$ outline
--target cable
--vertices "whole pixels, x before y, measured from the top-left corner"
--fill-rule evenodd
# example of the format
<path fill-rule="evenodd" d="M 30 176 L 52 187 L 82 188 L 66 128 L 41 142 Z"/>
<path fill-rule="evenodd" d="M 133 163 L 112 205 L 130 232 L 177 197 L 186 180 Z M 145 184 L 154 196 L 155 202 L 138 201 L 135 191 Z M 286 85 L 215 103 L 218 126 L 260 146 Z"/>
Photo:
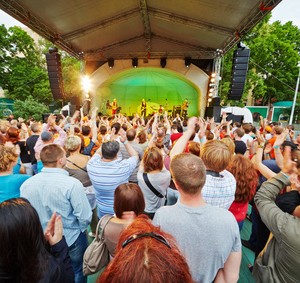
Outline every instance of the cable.
<path fill-rule="evenodd" d="M 268 74 L 270 75 L 286 86 L 291 90 L 294 91 L 294 88 L 290 86 L 275 76 L 262 67 L 256 63 L 250 58 L 250 61 L 255 65 L 264 71 Z"/>

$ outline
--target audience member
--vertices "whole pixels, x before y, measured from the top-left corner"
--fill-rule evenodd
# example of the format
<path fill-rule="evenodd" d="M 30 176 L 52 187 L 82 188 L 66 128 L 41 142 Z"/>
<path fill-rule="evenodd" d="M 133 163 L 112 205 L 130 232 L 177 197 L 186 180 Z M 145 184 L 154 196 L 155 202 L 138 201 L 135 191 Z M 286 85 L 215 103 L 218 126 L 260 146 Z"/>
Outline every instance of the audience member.
<path fill-rule="evenodd" d="M 139 158 L 137 153 L 128 142 L 126 139 L 126 134 L 121 131 L 122 135 L 121 141 L 125 146 L 131 158 L 121 160 L 117 157 L 119 150 L 119 143 L 116 141 L 110 141 L 103 143 L 100 150 L 97 151 L 87 164 L 87 170 L 91 181 L 95 189 L 98 211 L 98 217 L 100 218 L 106 214 L 114 214 L 113 208 L 114 196 L 114 192 L 117 186 L 124 183 L 127 183 L 130 176 L 136 167 Z M 101 157 L 100 155 L 100 151 L 101 149 Z"/>
<path fill-rule="evenodd" d="M 170 184 L 171 178 L 170 172 L 165 168 L 164 169 L 163 157 L 160 151 L 157 147 L 150 147 L 145 151 L 143 159 L 137 176 L 139 185 L 143 192 L 144 197 L 146 205 L 145 209 L 145 213 L 153 220 L 154 215 L 158 208 L 159 208 L 165 204 L 167 195 L 167 190 Z"/>
<path fill-rule="evenodd" d="M 74 282 L 74 274 L 68 252 L 68 247 L 63 236 L 62 217 L 53 213 L 49 221 L 44 234 L 42 228 L 37 212 L 26 199 L 20 198 L 14 198 L 0 203 L 0 240 L 1 244 L 0 253 L 0 281 L 10 283 L 29 283 L 33 282 L 50 283 L 54 282 L 59 283 L 70 283 Z M 51 244 L 49 248 L 47 244 Z"/>
<path fill-rule="evenodd" d="M 142 192 L 138 185 L 133 183 L 125 183 L 127 184 L 122 184 L 117 187 L 114 194 L 114 208 L 115 216 L 111 218 L 106 227 L 104 231 L 104 236 L 105 242 L 108 248 L 111 257 L 114 257 L 116 248 L 120 235 L 125 228 L 140 214 L 144 213 L 145 206 L 144 197 Z M 107 215 L 106 218 L 109 219 L 110 215 Z M 102 222 L 105 223 L 106 221 Z"/>
<path fill-rule="evenodd" d="M 171 234 L 175 238 L 180 250 L 185 256 L 195 282 L 237 282 L 239 275 L 239 271 L 241 259 L 241 244 L 238 226 L 236 221 L 232 214 L 226 209 L 212 206 L 206 203 L 200 192 L 205 183 L 206 175 L 205 167 L 201 159 L 195 155 L 182 153 L 174 156 L 172 155 L 171 167 L 170 167 L 175 185 L 180 194 L 180 198 L 176 204 L 172 206 L 164 206 L 157 210 L 154 218 L 153 223 L 158 226 L 164 231 Z M 188 130 L 184 134 L 182 138 L 190 135 L 193 128 L 189 120 Z"/>
<path fill-rule="evenodd" d="M 40 153 L 40 157 L 43 163 L 44 167 L 40 173 L 27 180 L 21 187 L 21 196 L 27 198 L 37 211 L 44 230 L 53 212 L 57 212 L 62 218 L 66 240 L 69 247 L 69 252 L 75 276 L 75 283 L 87 282 L 82 272 L 83 256 L 88 244 L 85 232 L 91 220 L 92 214 L 91 208 L 85 194 L 82 183 L 78 180 L 69 176 L 68 172 L 63 169 L 66 163 L 66 154 L 62 147 L 56 144 L 51 144 L 44 146 Z"/>
<path fill-rule="evenodd" d="M 15 146 L 10 146 L 0 145 L 0 199 L 0 203 L 11 198 L 16 198 L 20 196 L 20 188 L 24 181 L 26 181 L 29 177 L 28 175 L 20 174 L 13 174 L 13 167 L 17 164 L 19 153 Z"/>
<path fill-rule="evenodd" d="M 171 236 L 161 231 L 153 225 L 144 215 L 135 218 L 137 219 L 122 233 L 119 241 L 115 258 L 108 266 L 98 279 L 97 283 L 104 282 L 108 283 L 113 282 L 126 282 L 137 283 L 144 282 L 167 283 L 191 283 L 193 282 L 185 259 L 176 246 L 175 242 Z"/>

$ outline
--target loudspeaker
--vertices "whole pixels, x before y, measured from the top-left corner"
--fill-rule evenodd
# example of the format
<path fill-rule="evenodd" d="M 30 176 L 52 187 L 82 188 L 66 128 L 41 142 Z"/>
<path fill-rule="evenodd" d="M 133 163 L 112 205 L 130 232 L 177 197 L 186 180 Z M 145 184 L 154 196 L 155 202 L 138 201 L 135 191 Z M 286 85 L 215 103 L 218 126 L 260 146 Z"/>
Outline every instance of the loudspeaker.
<path fill-rule="evenodd" d="M 213 97 L 211 102 L 211 106 L 220 106 L 221 98 L 219 97 Z"/>
<path fill-rule="evenodd" d="M 47 68 L 48 72 L 48 76 L 53 97 L 54 100 L 63 99 L 64 99 L 64 92 L 63 87 L 62 72 L 61 65 L 60 56 L 61 55 L 56 52 L 52 53 L 47 53 L 46 56 Z"/>
<path fill-rule="evenodd" d="M 233 100 L 241 100 L 244 89 L 244 86 L 246 81 L 246 77 L 248 69 L 248 66 L 250 54 L 250 49 L 243 47 L 242 48 L 238 48 L 234 53 L 232 71 L 232 78 L 231 85 L 228 97 L 228 99 Z"/>
<path fill-rule="evenodd" d="M 221 120 L 221 107 L 219 106 L 209 106 L 211 107 L 206 107 L 205 113 L 205 117 L 209 117 L 210 118 L 214 117 L 215 122 L 220 122 Z"/>

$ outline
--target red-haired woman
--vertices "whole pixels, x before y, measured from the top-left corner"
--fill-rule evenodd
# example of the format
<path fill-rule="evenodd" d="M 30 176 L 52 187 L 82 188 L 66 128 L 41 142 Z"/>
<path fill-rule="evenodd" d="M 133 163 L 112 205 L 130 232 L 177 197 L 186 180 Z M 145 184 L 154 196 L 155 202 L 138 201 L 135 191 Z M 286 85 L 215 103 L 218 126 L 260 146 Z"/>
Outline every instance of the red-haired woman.
<path fill-rule="evenodd" d="M 97 283 L 104 282 L 108 283 L 115 282 L 126 282 L 137 283 L 144 282 L 167 283 L 189 283 L 193 282 L 185 259 L 176 246 L 174 240 L 170 235 L 163 232 L 157 227 L 153 226 L 145 215 L 140 215 L 121 235 L 118 243 L 116 256 L 98 279 Z"/>
<path fill-rule="evenodd" d="M 236 180 L 236 187 L 235 198 L 234 202 L 230 205 L 229 211 L 231 211 L 235 217 L 238 223 L 240 230 L 242 229 L 243 224 L 246 217 L 246 213 L 248 208 L 248 202 L 252 200 L 256 191 L 256 188 L 258 184 L 258 176 L 253 164 L 248 158 L 242 155 L 236 154 L 232 159 L 227 170 L 232 173 Z"/>
<path fill-rule="evenodd" d="M 164 205 L 166 201 L 167 190 L 170 184 L 171 178 L 170 172 L 164 167 L 163 157 L 159 148 L 155 147 L 149 147 L 145 152 L 137 175 L 138 183 L 143 192 L 145 200 L 146 205 L 145 212 L 152 220 L 157 209 Z"/>

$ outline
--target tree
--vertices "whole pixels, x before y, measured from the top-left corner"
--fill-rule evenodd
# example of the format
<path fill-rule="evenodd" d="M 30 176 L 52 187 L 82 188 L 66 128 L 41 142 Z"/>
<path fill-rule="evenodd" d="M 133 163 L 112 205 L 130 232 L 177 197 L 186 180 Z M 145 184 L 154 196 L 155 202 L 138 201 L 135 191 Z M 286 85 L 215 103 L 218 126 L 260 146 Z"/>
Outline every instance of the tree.
<path fill-rule="evenodd" d="M 248 93 L 250 93 L 254 99 L 260 99 L 263 105 L 269 104 L 271 102 L 282 100 L 292 100 L 294 93 L 294 87 L 298 73 L 297 63 L 300 59 L 299 53 L 300 51 L 300 29 L 289 22 L 282 24 L 278 21 L 271 24 L 268 22 L 270 17 L 267 17 L 255 27 L 243 38 L 243 42 L 250 48 L 251 52 L 246 84 L 242 100 L 237 102 L 229 101 L 227 98 L 230 86 L 233 51 L 226 54 L 223 61 L 223 66 L 222 82 L 220 86 L 221 91 L 220 94 L 224 105 L 228 104 L 241 106 L 245 105 Z"/>
<path fill-rule="evenodd" d="M 26 101 L 20 100 L 15 100 L 14 107 L 14 115 L 16 118 L 21 117 L 25 119 L 33 118 L 38 121 L 42 119 L 42 114 L 47 113 L 49 113 L 49 108 L 45 105 L 38 102 L 31 96 L 29 96 L 24 100 Z"/>
<path fill-rule="evenodd" d="M 1 50 L 0 53 L 0 84 L 5 91 L 7 98 L 25 100 L 30 95 L 34 96 L 36 100 L 42 103 L 49 103 L 52 99 L 46 68 L 44 63 L 37 49 L 33 39 L 22 29 L 18 27 L 11 27 L 7 29 L 1 24 L 0 29 Z"/>

